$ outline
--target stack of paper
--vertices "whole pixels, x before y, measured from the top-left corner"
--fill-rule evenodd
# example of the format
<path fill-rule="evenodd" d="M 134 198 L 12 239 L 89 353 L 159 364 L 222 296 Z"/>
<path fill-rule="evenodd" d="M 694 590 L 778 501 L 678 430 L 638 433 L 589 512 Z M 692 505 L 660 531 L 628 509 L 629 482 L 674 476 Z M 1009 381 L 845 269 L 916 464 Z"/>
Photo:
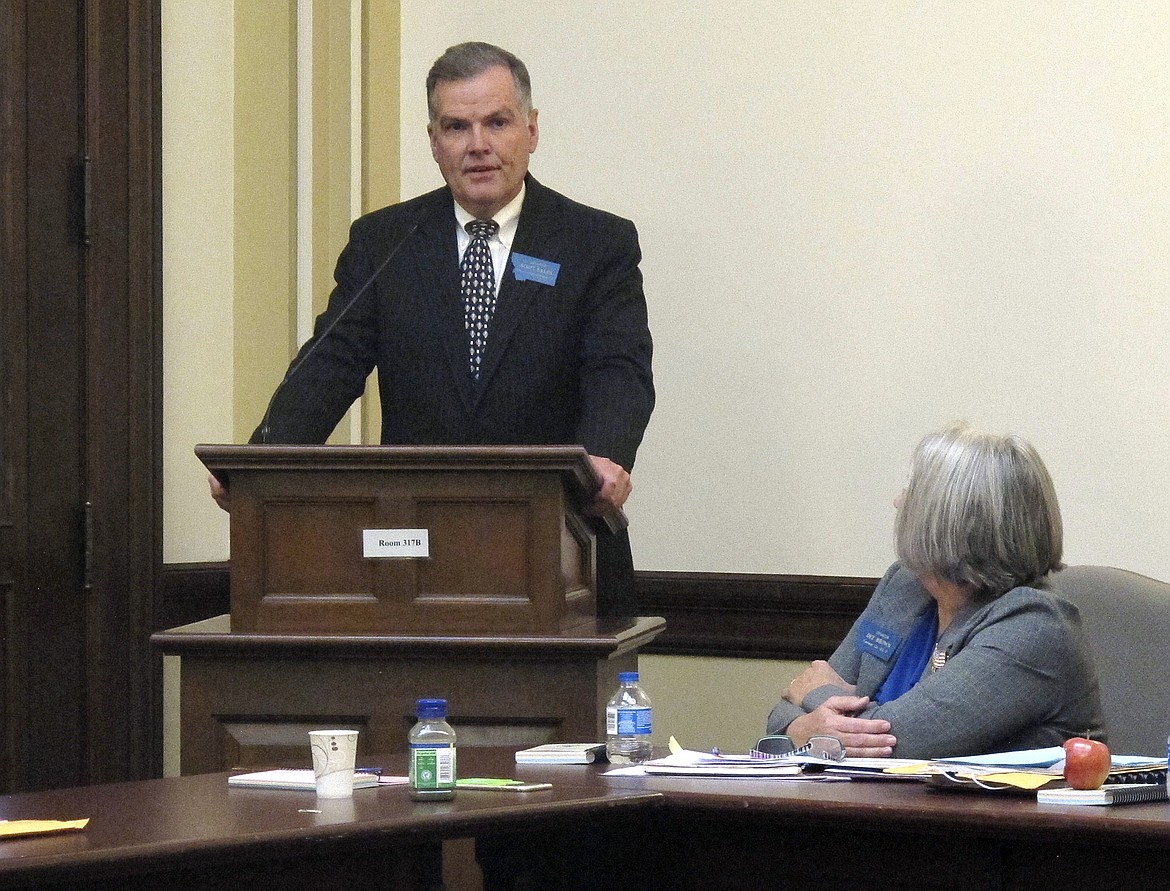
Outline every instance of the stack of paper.
<path fill-rule="evenodd" d="M 956 787 L 965 786 L 993 791 L 1000 790 L 1035 791 L 1063 783 L 1064 753 L 1063 747 L 1053 747 L 938 759 L 923 767 L 923 774 L 933 775 L 936 785 Z M 1113 784 L 1150 782 L 1156 779 L 1165 780 L 1166 761 L 1145 756 L 1113 755 L 1112 769 L 1105 783 Z"/>
<path fill-rule="evenodd" d="M 1042 770 L 1058 774 L 1063 772 L 1065 752 L 1059 745 L 1045 748 L 936 759 L 934 763 L 967 767 L 985 767 Z M 1112 771 L 1166 768 L 1166 759 L 1159 759 L 1146 756 L 1124 755 L 1112 755 Z"/>
<path fill-rule="evenodd" d="M 827 780 L 844 779 L 918 780 L 950 788 L 959 787 L 1033 792 L 1043 787 L 1062 783 L 1064 749 L 1057 747 L 940 759 L 933 761 L 891 758 L 847 758 L 839 762 L 798 754 L 767 758 L 756 756 L 687 750 L 671 736 L 669 756 L 652 760 L 637 766 L 609 772 L 677 776 L 761 778 L 780 777 Z M 1113 755 L 1113 769 L 1106 782 L 1110 785 L 1150 783 L 1160 779 L 1165 789 L 1166 761 L 1143 756 Z"/>
<path fill-rule="evenodd" d="M 298 790 L 316 790 L 314 770 L 310 769 L 274 769 L 269 770 L 229 776 L 228 784 L 235 787 Z M 357 771 L 354 776 L 353 789 L 376 787 L 379 783 L 379 776 L 374 773 Z"/>
<path fill-rule="evenodd" d="M 549 743 L 517 751 L 514 758 L 517 763 L 541 764 L 586 764 L 605 757 L 605 743 Z"/>
<path fill-rule="evenodd" d="M 649 775 L 697 776 L 712 777 L 752 777 L 759 778 L 803 775 L 803 764 L 793 760 L 766 760 L 754 759 L 746 755 L 723 755 L 684 751 L 661 758 L 648 761 L 642 764 L 643 771 Z"/>
<path fill-rule="evenodd" d="M 723 754 L 717 751 L 703 752 L 684 749 L 672 736 L 669 741 L 671 754 L 665 757 L 647 761 L 640 766 L 642 772 L 649 775 L 754 778 L 758 779 L 778 777 L 827 779 L 832 778 L 818 772 L 826 767 L 839 767 L 843 762 L 836 762 L 807 755 L 788 755 L 763 758 L 749 754 Z"/>

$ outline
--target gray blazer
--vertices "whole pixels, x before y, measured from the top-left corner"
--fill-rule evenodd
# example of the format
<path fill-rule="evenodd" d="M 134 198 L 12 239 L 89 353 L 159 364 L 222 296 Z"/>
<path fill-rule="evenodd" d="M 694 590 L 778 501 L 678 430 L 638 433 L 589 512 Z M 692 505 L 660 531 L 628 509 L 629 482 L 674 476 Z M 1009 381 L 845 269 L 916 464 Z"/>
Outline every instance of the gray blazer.
<path fill-rule="evenodd" d="M 958 614 L 938 640 L 948 654 L 944 667 L 932 672 L 929 666 L 913 688 L 894 701 L 869 706 L 859 717 L 887 719 L 898 742 L 893 755 L 905 758 L 937 758 L 1060 745 L 1069 737 L 1091 733 L 1094 738 L 1105 739 L 1096 672 L 1075 606 L 1048 590 L 1042 582 L 1039 587 L 1016 587 L 996 599 L 975 601 Z M 890 633 L 901 644 L 930 603 L 930 597 L 914 574 L 895 563 L 881 580 L 862 615 L 828 661 L 845 681 L 856 684 L 858 696 L 873 696 L 888 675 L 899 653 L 895 646 L 888 661 L 858 646 L 862 628 Z M 782 699 L 770 713 L 767 732 L 782 734 L 792 720 L 846 691 L 826 684 L 810 692 L 800 708 Z"/>

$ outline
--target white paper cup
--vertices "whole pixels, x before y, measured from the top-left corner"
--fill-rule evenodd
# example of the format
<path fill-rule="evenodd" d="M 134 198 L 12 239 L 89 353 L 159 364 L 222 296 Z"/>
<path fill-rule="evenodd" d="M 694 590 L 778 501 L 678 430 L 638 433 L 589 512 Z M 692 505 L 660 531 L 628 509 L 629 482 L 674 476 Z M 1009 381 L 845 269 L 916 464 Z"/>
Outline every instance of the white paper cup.
<path fill-rule="evenodd" d="M 343 798 L 352 797 L 358 732 L 354 730 L 339 729 L 335 730 L 318 730 L 309 732 L 317 794 L 321 798 Z"/>

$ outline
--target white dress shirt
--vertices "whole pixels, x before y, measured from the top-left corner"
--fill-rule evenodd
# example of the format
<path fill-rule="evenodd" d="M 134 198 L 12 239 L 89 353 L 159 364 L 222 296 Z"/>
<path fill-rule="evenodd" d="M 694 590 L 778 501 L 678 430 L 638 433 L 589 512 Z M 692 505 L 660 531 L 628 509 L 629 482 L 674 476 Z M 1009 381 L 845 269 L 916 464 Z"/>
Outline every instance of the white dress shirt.
<path fill-rule="evenodd" d="M 520 211 L 523 201 L 526 187 L 522 183 L 522 188 L 516 197 L 492 217 L 499 227 L 498 232 L 487 241 L 491 251 L 496 292 L 498 296 L 506 264 L 517 229 Z M 476 218 L 456 202 L 454 207 L 457 224 L 457 238 L 458 254 L 461 261 L 472 238 L 465 228 L 467 223 Z"/>

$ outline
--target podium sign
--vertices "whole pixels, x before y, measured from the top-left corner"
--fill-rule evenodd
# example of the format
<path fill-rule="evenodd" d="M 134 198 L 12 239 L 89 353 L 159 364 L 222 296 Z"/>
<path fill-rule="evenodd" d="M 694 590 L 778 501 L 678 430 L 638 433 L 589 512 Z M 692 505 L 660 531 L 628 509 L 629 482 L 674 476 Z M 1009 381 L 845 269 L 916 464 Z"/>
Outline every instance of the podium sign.
<path fill-rule="evenodd" d="M 584 514 L 600 483 L 583 448 L 575 446 L 450 447 L 238 445 L 199 445 L 195 454 L 229 489 L 231 501 L 230 547 L 231 625 L 233 632 L 308 634 L 554 634 L 596 617 L 594 523 L 624 524 L 620 510 L 598 520 Z"/>

